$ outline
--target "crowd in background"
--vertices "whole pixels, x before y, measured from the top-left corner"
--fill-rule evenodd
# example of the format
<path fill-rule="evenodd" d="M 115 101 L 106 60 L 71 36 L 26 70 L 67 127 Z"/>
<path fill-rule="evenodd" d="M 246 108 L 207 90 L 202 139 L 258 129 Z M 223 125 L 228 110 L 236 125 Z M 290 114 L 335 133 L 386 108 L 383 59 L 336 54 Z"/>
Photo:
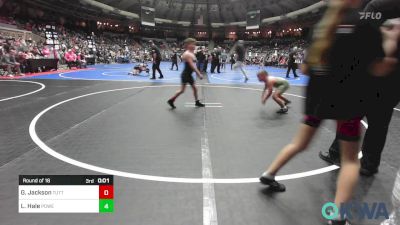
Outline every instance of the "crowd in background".
<path fill-rule="evenodd" d="M 37 71 L 31 71 L 27 63 L 31 59 L 53 59 L 58 60 L 58 67 L 50 69 L 69 68 L 82 68 L 86 67 L 88 58 L 93 58 L 96 63 L 120 63 L 147 62 L 151 61 L 151 47 L 148 41 L 137 39 L 124 34 L 102 33 L 104 34 L 88 34 L 83 31 L 68 29 L 60 25 L 56 26 L 55 25 L 59 43 L 58 47 L 46 44 L 45 37 L 45 24 L 35 24 L 31 22 L 20 23 L 4 18 L 0 18 L 2 23 L 17 24 L 19 28 L 29 30 L 38 35 L 43 37 L 43 41 L 26 40 L 22 38 L 15 39 L 15 38 L 0 36 L 0 63 L 1 75 L 6 76 L 23 75 L 29 73 L 46 71 L 50 68 L 41 68 Z M 246 59 L 246 64 L 263 64 L 269 66 L 286 66 L 289 53 L 294 47 L 298 49 L 296 53 L 296 58 L 299 64 L 304 57 L 304 50 L 307 46 L 305 40 L 299 38 L 281 37 L 259 42 L 253 41 L 246 45 L 247 50 Z M 236 58 L 232 49 L 234 42 L 222 43 L 216 43 L 212 42 L 205 42 L 199 49 L 204 55 L 205 59 L 210 63 L 218 56 L 218 60 L 231 62 Z M 181 43 L 176 41 L 158 40 L 156 44 L 160 50 L 162 57 L 164 61 L 172 61 L 174 57 L 178 56 L 178 62 L 183 51 Z M 95 45 L 90 43 L 88 36 L 93 38 Z"/>

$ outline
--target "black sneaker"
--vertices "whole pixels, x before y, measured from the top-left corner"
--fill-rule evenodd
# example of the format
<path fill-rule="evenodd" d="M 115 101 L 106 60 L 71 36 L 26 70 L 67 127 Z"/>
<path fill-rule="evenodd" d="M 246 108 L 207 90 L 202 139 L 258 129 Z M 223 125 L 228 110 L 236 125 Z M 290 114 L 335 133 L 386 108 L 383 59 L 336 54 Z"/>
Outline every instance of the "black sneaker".
<path fill-rule="evenodd" d="M 359 171 L 360 175 L 367 177 L 370 177 L 376 174 L 377 172 L 378 174 L 378 169 L 371 169 L 363 168 L 361 165 L 360 172 Z"/>
<path fill-rule="evenodd" d="M 159 79 L 164 79 L 164 77 L 162 76 L 160 76 Z"/>
<path fill-rule="evenodd" d="M 155 77 L 151 77 L 150 80 L 155 80 L 156 78 Z"/>
<path fill-rule="evenodd" d="M 171 106 L 170 107 L 173 109 L 177 108 L 176 107 L 174 104 L 174 102 L 171 98 L 170 101 L 169 99 L 167 103 Z"/>
<path fill-rule="evenodd" d="M 195 104 L 196 107 L 205 107 L 205 105 L 199 101 L 196 101 Z"/>
<path fill-rule="evenodd" d="M 328 223 L 328 225 L 352 225 L 348 222 L 350 221 L 344 220 L 329 220 Z"/>
<path fill-rule="evenodd" d="M 269 178 L 264 176 L 261 176 L 259 179 L 262 184 L 267 185 L 268 185 L 270 190 L 276 192 L 284 192 L 286 191 L 286 187 L 282 184 L 278 182 L 274 179 Z"/>
<path fill-rule="evenodd" d="M 319 156 L 320 158 L 328 163 L 338 165 L 340 165 L 340 157 L 338 156 L 336 156 L 332 154 L 328 151 L 324 152 L 320 151 L 319 154 Z"/>

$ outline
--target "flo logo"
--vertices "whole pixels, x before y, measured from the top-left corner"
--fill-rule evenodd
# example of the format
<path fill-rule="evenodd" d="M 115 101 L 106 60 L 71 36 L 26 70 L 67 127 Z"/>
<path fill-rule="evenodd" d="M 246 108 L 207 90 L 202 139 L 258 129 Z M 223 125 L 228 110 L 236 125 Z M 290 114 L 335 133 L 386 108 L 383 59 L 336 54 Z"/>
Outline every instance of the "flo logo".
<path fill-rule="evenodd" d="M 368 219 L 372 220 L 381 219 L 388 219 L 389 217 L 388 211 L 384 202 L 376 202 L 371 204 L 367 203 L 360 203 L 356 202 L 344 203 L 340 205 L 340 208 L 336 206 L 336 204 L 331 202 L 327 202 L 329 203 L 324 204 L 321 211 L 324 218 L 328 220 L 337 219 L 340 214 L 340 218 L 346 218 L 350 220 L 356 219 L 361 220 Z"/>
<path fill-rule="evenodd" d="M 369 19 L 380 20 L 382 17 L 382 13 L 378 12 L 360 12 L 360 19 Z"/>

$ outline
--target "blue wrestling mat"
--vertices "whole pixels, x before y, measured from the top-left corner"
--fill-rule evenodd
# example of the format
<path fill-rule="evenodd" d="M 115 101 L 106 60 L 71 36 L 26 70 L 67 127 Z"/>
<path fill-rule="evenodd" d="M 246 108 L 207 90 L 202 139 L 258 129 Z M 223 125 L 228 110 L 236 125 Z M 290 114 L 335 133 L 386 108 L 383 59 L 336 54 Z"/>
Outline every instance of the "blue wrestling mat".
<path fill-rule="evenodd" d="M 170 70 L 171 62 L 162 62 L 160 67 L 163 72 L 165 78 L 162 80 L 150 80 L 151 74 L 150 70 L 150 75 L 145 72 L 135 76 L 127 74 L 133 69 L 134 64 L 102 64 L 89 67 L 88 70 L 72 70 L 67 72 L 50 74 L 23 78 L 26 79 L 52 79 L 75 80 L 90 80 L 113 81 L 151 82 L 170 83 L 180 83 L 180 74 L 183 68 L 183 62 L 179 66 L 179 70 Z M 209 83 L 214 84 L 234 85 L 241 84 L 245 84 L 244 79 L 240 71 L 230 69 L 230 64 L 226 64 L 227 69 L 222 69 L 220 74 L 216 73 L 212 74 L 208 72 Z M 256 75 L 260 68 L 259 66 L 252 65 L 244 67 L 250 80 L 246 84 L 252 85 L 261 84 L 257 79 Z M 288 80 L 291 85 L 300 86 L 306 85 L 308 81 L 308 77 L 304 75 L 298 70 L 296 71 L 300 77 L 299 79 L 294 79 L 292 74 Z M 271 76 L 286 78 L 286 68 L 266 67 L 265 68 Z M 149 64 L 149 68 L 151 69 L 151 64 Z"/>

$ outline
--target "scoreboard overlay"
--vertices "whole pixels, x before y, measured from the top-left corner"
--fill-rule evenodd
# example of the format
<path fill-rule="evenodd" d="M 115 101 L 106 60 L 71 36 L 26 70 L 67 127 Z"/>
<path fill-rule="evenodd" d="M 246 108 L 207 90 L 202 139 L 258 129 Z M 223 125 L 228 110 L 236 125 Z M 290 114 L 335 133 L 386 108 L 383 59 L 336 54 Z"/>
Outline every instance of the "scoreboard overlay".
<path fill-rule="evenodd" d="M 114 210 L 114 195 L 113 176 L 109 175 L 20 175 L 19 178 L 18 197 L 19 195 L 18 207 L 19 213 L 112 213 Z"/>

